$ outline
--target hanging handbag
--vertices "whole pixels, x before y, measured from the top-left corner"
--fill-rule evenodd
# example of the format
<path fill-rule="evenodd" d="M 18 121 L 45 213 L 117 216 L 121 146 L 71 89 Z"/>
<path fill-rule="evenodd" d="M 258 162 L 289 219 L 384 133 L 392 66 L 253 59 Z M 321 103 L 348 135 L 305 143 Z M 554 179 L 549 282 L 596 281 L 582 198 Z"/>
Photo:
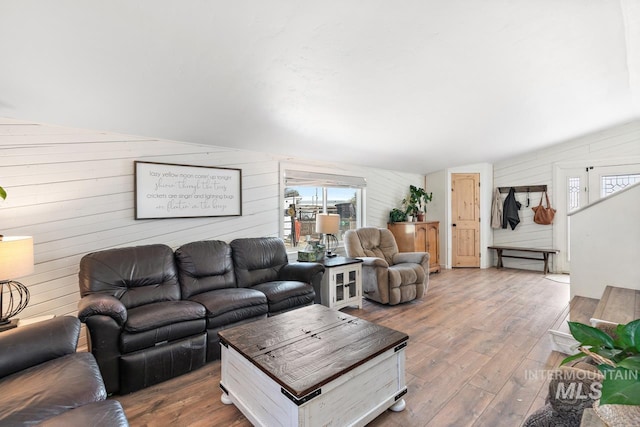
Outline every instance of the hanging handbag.
<path fill-rule="evenodd" d="M 547 208 L 542 205 L 543 199 L 542 195 L 539 205 L 532 208 L 534 212 L 534 222 L 538 224 L 547 225 L 552 224 L 555 214 L 556 210 L 551 207 L 548 196 L 546 191 L 544 191 L 544 196 L 546 199 Z"/>

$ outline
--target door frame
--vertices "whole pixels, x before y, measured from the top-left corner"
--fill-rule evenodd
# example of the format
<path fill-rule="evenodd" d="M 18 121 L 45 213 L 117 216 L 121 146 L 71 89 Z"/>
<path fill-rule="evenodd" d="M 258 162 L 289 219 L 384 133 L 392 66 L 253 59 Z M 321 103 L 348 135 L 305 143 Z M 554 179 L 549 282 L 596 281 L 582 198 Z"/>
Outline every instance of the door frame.
<path fill-rule="evenodd" d="M 588 175 L 583 164 L 578 165 L 571 161 L 572 164 L 564 163 L 554 165 L 552 205 L 556 210 L 556 220 L 553 227 L 552 234 L 553 247 L 558 249 L 560 252 L 555 258 L 557 272 L 569 274 L 570 268 L 568 236 L 569 230 L 569 219 L 567 207 L 567 179 L 571 176 L 580 176 L 582 189 L 585 194 L 581 195 L 581 207 L 588 205 L 588 192 L 584 188 L 588 186 Z"/>
<path fill-rule="evenodd" d="M 451 184 L 452 174 L 463 173 L 480 173 L 480 179 L 480 269 L 488 268 L 492 266 L 491 257 L 488 251 L 487 247 L 493 243 L 493 235 L 490 224 L 491 206 L 491 201 L 493 194 L 493 165 L 488 163 L 481 163 L 470 165 L 447 169 L 446 180 L 446 222 L 445 227 L 441 227 L 441 233 L 445 232 L 445 239 L 440 240 L 446 242 L 446 249 L 440 253 L 446 257 L 445 264 L 447 269 L 452 269 L 452 234 L 451 230 L 453 222 L 451 215 L 452 210 Z"/>
<path fill-rule="evenodd" d="M 471 190 L 471 200 L 468 199 L 469 194 L 461 198 L 456 197 L 456 209 L 454 209 L 452 196 L 452 213 L 458 213 L 457 218 L 452 219 L 451 235 L 452 237 L 452 267 L 459 268 L 479 268 L 481 256 L 480 253 L 480 230 L 481 226 L 480 205 L 480 173 L 451 173 L 451 185 L 453 190 L 453 183 L 459 184 L 466 188 L 470 180 L 473 186 L 466 189 Z M 461 248 L 457 247 L 455 252 L 453 249 L 453 244 L 461 244 L 459 233 L 468 234 L 462 230 L 469 231 L 473 230 L 474 235 L 473 239 L 473 255 L 459 255 Z M 461 202 L 472 207 L 473 214 L 464 208 L 462 213 L 456 210 L 460 208 Z M 471 214 L 471 218 L 460 218 L 461 213 Z M 453 265 L 454 255 L 457 262 Z M 457 194 L 452 190 L 451 194 Z"/>

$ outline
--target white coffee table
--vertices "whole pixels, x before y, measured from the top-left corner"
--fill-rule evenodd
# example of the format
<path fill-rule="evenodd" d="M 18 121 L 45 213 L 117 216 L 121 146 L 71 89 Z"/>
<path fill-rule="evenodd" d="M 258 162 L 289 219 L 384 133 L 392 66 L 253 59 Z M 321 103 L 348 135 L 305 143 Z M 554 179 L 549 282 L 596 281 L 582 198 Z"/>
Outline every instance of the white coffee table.
<path fill-rule="evenodd" d="M 407 391 L 404 378 L 406 334 L 318 305 L 313 305 L 276 316 L 218 332 L 222 346 L 221 375 L 222 403 L 235 405 L 256 426 L 364 426 L 387 409 L 398 411 L 405 409 L 404 395 Z"/>

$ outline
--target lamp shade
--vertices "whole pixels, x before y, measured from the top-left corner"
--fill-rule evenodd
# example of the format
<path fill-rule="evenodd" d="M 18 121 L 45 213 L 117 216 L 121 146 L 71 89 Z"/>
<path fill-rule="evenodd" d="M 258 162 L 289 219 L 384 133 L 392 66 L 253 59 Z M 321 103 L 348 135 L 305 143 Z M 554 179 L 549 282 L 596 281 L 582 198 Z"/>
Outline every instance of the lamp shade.
<path fill-rule="evenodd" d="M 336 214 L 321 213 L 316 215 L 316 232 L 324 234 L 337 234 L 339 230 L 340 220 L 340 215 Z"/>
<path fill-rule="evenodd" d="M 9 280 L 25 276 L 31 274 L 34 270 L 34 261 L 33 238 L 29 236 L 5 236 L 0 241 L 0 280 Z"/>

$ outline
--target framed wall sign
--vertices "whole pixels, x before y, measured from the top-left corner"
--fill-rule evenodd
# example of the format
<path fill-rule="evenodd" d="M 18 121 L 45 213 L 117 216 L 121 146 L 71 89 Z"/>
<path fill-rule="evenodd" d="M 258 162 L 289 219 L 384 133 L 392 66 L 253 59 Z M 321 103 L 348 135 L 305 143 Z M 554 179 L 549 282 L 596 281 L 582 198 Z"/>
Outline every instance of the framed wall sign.
<path fill-rule="evenodd" d="M 149 162 L 134 161 L 135 175 L 135 219 L 179 218 L 229 216 L 242 216 L 242 196 L 241 169 L 236 169 Z"/>

